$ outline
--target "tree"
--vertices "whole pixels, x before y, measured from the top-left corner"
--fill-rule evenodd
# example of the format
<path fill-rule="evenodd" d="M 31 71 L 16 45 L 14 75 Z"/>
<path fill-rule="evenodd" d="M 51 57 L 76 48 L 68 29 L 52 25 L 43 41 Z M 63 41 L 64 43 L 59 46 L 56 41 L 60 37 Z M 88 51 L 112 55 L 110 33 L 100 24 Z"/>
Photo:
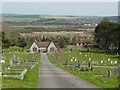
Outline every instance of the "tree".
<path fill-rule="evenodd" d="M 46 41 L 46 37 L 43 35 L 42 41 Z"/>
<path fill-rule="evenodd" d="M 60 48 L 64 48 L 65 46 L 70 44 L 70 38 L 65 37 L 61 37 L 60 39 L 60 43 L 59 44 Z"/>
<path fill-rule="evenodd" d="M 26 47 L 27 43 L 28 42 L 24 39 L 26 38 L 20 37 L 18 39 L 18 46 L 23 48 Z"/>
<path fill-rule="evenodd" d="M 110 52 L 110 50 L 114 49 L 116 52 L 117 48 L 120 48 L 119 41 L 120 43 L 120 28 L 119 30 L 120 24 L 111 22 L 107 19 L 103 19 L 99 25 L 98 23 L 98 25 L 95 29 L 95 41 L 98 45 L 99 43 L 99 47 L 106 50 L 108 52 Z"/>
<path fill-rule="evenodd" d="M 61 47 L 59 48 L 64 48 L 65 47 L 65 43 L 62 37 L 60 40 L 59 46 Z"/>
<path fill-rule="evenodd" d="M 2 48 L 6 48 L 10 46 L 10 43 L 9 39 L 6 38 L 6 35 L 3 31 L 2 34 Z"/>

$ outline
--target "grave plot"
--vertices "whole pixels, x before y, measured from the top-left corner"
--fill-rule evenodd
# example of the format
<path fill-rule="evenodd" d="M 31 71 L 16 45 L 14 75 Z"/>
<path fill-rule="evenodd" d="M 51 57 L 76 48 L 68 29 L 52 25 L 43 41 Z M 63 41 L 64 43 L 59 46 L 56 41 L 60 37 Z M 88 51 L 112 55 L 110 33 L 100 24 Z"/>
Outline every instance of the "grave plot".
<path fill-rule="evenodd" d="M 39 53 L 35 54 L 26 53 L 28 52 L 25 50 L 22 51 L 22 49 L 18 47 L 12 47 L 4 49 L 4 54 L 2 56 L 4 57 L 5 63 L 1 63 L 2 65 L 2 72 L 0 74 L 1 76 L 4 75 L 2 79 L 2 87 L 5 88 L 37 88 L 38 86 L 38 77 L 37 77 L 39 74 L 39 69 L 40 55 Z M 34 58 L 31 57 L 35 56 L 34 57 Z M 9 53 L 10 52 L 12 53 Z"/>
<path fill-rule="evenodd" d="M 23 54 L 25 53 L 24 51 L 22 56 L 20 51 L 16 55 L 17 50 L 13 50 L 13 52 L 11 49 L 11 53 L 7 53 L 6 55 L 1 57 L 1 60 L 3 64 L 2 69 L 3 67 L 2 72 L 2 77 L 5 78 L 16 78 L 22 80 L 24 79 L 24 76 L 28 69 L 32 70 L 36 65 L 37 63 L 38 65 L 37 61 L 35 61 L 33 57 L 35 56 L 33 54 L 31 59 L 31 57 L 29 54 L 28 56 L 30 56 L 30 59 L 27 59 L 24 57 L 23 56 L 27 56 L 26 55 Z M 9 60 L 5 58 L 8 58 L 9 56 Z M 10 50 L 9 48 L 8 50 Z"/>
<path fill-rule="evenodd" d="M 118 87 L 118 67 L 117 69 L 118 61 L 118 57 L 119 56 L 106 54 L 104 53 L 100 50 L 100 52 L 95 50 L 94 49 L 88 52 L 87 49 L 83 48 L 76 48 L 72 49 L 72 52 L 70 49 L 66 48 L 67 49 L 63 49 L 63 51 L 61 55 L 59 55 L 55 53 L 53 54 L 55 55 L 52 55 L 48 54 L 48 57 L 51 62 L 58 65 L 61 68 L 75 75 L 79 76 L 79 77 L 89 81 L 101 87 L 106 88 L 111 88 L 111 87 L 113 88 Z M 59 64 L 56 63 L 56 61 L 60 61 L 58 62 Z M 61 58 L 56 58 L 59 56 Z"/>

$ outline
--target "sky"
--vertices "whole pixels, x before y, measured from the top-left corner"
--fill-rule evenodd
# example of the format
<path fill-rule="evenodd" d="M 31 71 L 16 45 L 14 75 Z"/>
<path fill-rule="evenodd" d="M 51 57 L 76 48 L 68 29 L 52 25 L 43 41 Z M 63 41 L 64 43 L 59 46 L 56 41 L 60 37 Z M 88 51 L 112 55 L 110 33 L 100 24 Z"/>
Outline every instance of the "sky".
<path fill-rule="evenodd" d="M 117 16 L 118 14 L 118 2 L 2 2 L 2 13 L 15 14 L 31 14 L 48 15 L 65 15 L 82 16 Z"/>

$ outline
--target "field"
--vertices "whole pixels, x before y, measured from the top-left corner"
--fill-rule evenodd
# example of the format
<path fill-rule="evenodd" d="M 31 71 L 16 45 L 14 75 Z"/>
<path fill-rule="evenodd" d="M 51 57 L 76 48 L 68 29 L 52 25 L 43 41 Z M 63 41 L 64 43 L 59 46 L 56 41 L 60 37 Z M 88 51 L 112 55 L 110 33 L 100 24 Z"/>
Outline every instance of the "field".
<path fill-rule="evenodd" d="M 120 58 L 120 57 L 116 56 L 117 55 L 112 55 L 104 53 L 105 52 L 101 50 L 91 49 L 88 53 L 87 49 L 83 48 L 73 48 L 73 51 L 70 51 L 70 49 L 66 48 L 60 53 L 58 53 L 48 54 L 49 60 L 54 64 L 56 64 L 57 63 L 59 67 L 79 77 L 86 80 L 99 86 L 103 88 L 117 88 L 118 86 L 118 74 L 117 70 L 118 58 Z M 89 62 L 91 62 L 93 67 L 93 71 L 89 70 L 88 65 Z M 107 74 L 108 69 L 109 70 L 112 72 L 112 76 L 109 78 Z M 79 63 L 83 63 L 83 66 L 84 67 L 80 68 L 76 66 Z M 117 62 L 116 64 L 114 63 L 113 65 L 113 62 Z M 96 63 L 92 63 L 93 62 L 98 62 Z M 111 62 L 112 60 L 112 64 Z"/>
<path fill-rule="evenodd" d="M 2 81 L 2 88 L 37 88 L 38 86 L 38 82 L 39 78 L 38 80 L 39 71 L 40 55 L 39 53 L 35 54 L 27 54 L 26 50 L 24 48 L 24 52 L 23 50 L 22 52 L 21 48 L 15 47 L 10 47 L 12 48 L 4 49 L 4 53 L 3 55 L 5 58 L 5 63 L 2 64 L 3 71 L 2 71 L 4 75 L 6 72 L 3 70 L 8 67 L 9 63 L 9 61 L 13 55 L 16 55 L 17 58 L 20 58 L 21 62 L 25 60 L 29 60 L 27 61 L 32 60 L 37 61 L 38 63 L 32 70 L 28 69 L 28 67 L 23 66 L 15 67 L 15 69 L 17 68 L 18 69 L 27 68 L 28 70 L 26 74 L 25 75 L 23 80 L 20 80 L 12 78 L 3 78 Z M 16 74 L 20 72 L 18 71 L 16 72 L 11 70 L 8 72 L 7 70 L 7 73 L 12 73 L 12 74 L 15 73 L 13 74 L 17 73 Z M 17 50 L 21 50 L 21 51 L 17 52 L 15 51 Z M 13 69 L 14 67 L 10 67 Z"/>
<path fill-rule="evenodd" d="M 49 37 L 53 36 L 51 37 L 61 36 L 74 38 L 72 37 L 76 36 L 85 36 L 86 35 L 91 36 L 91 34 L 86 34 L 81 31 L 82 32 L 71 32 L 73 31 L 69 32 L 65 31 L 55 32 L 47 32 L 43 31 L 45 32 L 40 32 L 26 33 L 19 33 L 23 36 L 39 36 L 43 37 L 42 36 Z"/>

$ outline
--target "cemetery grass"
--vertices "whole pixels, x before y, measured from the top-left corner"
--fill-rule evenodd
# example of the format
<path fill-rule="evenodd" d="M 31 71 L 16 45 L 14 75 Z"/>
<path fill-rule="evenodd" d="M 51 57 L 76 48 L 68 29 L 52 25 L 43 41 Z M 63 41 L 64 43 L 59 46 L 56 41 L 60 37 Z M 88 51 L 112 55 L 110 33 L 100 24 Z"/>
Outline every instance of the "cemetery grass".
<path fill-rule="evenodd" d="M 70 63 L 69 63 L 70 61 L 69 60 L 73 57 L 77 58 L 79 61 L 86 60 L 88 62 L 89 62 L 88 57 L 85 57 L 86 54 L 89 54 L 87 53 L 85 48 L 80 49 L 76 48 L 72 51 L 75 53 L 65 53 L 67 52 L 71 49 L 66 48 L 68 49 L 65 48 L 62 53 L 62 55 L 60 55 L 59 63 L 58 67 L 59 67 L 79 77 L 92 83 L 103 88 L 118 88 L 118 77 L 115 75 L 117 74 L 112 72 L 113 74 L 111 78 L 108 78 L 107 75 L 107 71 L 109 70 L 114 71 L 114 69 L 112 68 L 95 68 L 94 71 L 84 71 L 76 70 L 72 68 L 64 68 L 64 63 L 65 65 L 66 60 L 68 60 L 69 65 Z M 99 52 L 95 53 L 97 52 L 91 52 L 92 59 L 94 60 L 98 60 L 99 64 L 98 62 L 98 66 L 105 66 L 105 65 L 100 63 L 100 62 L 102 58 L 100 57 L 103 57 L 103 51 L 99 50 Z M 51 63 L 56 64 L 56 60 L 58 59 L 57 56 L 58 58 L 58 54 L 54 53 L 56 54 L 48 54 L 48 57 L 51 62 Z M 104 57 L 105 59 L 110 58 L 114 61 L 116 60 L 117 61 L 119 57 L 115 55 L 105 54 L 104 53 Z M 106 62 L 106 66 L 118 66 L 116 65 L 112 65 L 108 62 Z M 79 55 L 79 53 L 80 52 L 83 54 Z M 93 51 L 96 51 L 94 48 Z M 73 63 L 73 62 L 71 63 L 72 65 Z M 86 66 L 87 68 L 87 65 Z"/>
<path fill-rule="evenodd" d="M 41 54 L 37 53 L 34 58 L 35 61 L 36 59 L 38 63 L 31 71 L 29 68 L 25 75 L 23 80 L 13 79 L 15 78 L 8 78 L 10 79 L 6 78 L 3 78 L 2 81 L 2 88 L 37 88 L 38 86 L 38 82 L 39 78 L 38 80 L 39 76 L 38 78 L 39 72 L 39 67 L 40 59 L 40 55 Z M 2 55 L 5 56 L 6 62 L 6 64 L 1 67 L 4 67 L 2 68 L 7 67 L 8 63 L 8 62 L 14 54 L 18 57 L 19 56 L 20 58 L 21 56 L 23 60 L 24 59 L 28 60 L 33 59 L 31 58 L 35 55 L 33 54 L 26 54 L 22 51 L 20 51 L 20 52 L 15 54 L 14 51 L 15 50 L 21 49 L 17 47 L 13 47 L 15 48 L 10 48 L 10 50 L 6 49 L 5 48 L 5 53 Z M 11 54 L 8 53 L 11 52 Z"/>

